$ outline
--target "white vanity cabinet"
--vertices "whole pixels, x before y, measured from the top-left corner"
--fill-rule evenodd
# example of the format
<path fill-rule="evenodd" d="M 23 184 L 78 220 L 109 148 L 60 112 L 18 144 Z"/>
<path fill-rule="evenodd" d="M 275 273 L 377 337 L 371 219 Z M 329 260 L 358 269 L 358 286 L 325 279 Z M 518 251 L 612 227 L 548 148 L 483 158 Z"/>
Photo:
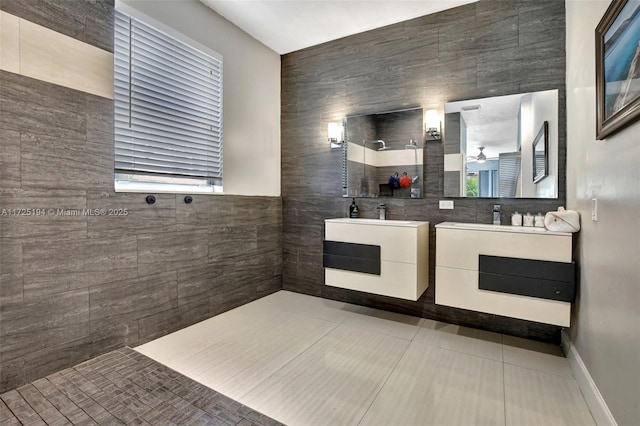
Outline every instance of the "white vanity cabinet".
<path fill-rule="evenodd" d="M 437 304 L 568 327 L 570 323 L 571 302 L 575 296 L 575 265 L 572 261 L 572 234 L 548 231 L 542 228 L 533 228 L 444 222 L 436 226 L 436 265 L 435 300 Z"/>
<path fill-rule="evenodd" d="M 340 218 L 325 220 L 325 237 L 323 251 L 323 264 L 325 268 L 325 285 L 416 301 L 428 287 L 428 232 L 429 222 Z"/>

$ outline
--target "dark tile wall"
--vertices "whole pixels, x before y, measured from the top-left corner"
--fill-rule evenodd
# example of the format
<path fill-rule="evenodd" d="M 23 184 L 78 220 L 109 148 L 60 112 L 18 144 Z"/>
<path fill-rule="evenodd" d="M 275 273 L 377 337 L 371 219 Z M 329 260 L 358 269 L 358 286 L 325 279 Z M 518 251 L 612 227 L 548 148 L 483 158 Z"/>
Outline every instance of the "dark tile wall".
<path fill-rule="evenodd" d="M 113 52 L 113 44 L 112 40 L 114 0 L 2 0 L 1 10 L 55 31 L 66 35 L 108 51 Z"/>
<path fill-rule="evenodd" d="M 0 393 L 123 345 L 137 345 L 281 289 L 282 257 L 282 228 L 280 197 L 195 196 L 192 204 L 184 204 L 183 195 L 157 194 L 157 202 L 151 206 L 144 202 L 145 195 L 113 192 L 113 101 L 0 70 L 0 209 L 44 209 L 44 215 L 32 216 L 0 215 Z M 1 0 L 1 9 L 100 47 L 112 51 L 113 1 Z M 76 209 L 127 209 L 127 216 L 88 216 L 81 214 L 57 214 L 58 210 L 74 213 Z"/>
<path fill-rule="evenodd" d="M 565 107 L 565 12 L 563 0 L 531 1 L 482 0 L 475 3 L 356 35 L 285 55 L 282 59 L 282 176 L 284 247 L 283 289 L 487 329 L 547 341 L 559 341 L 559 331 L 557 327 L 434 305 L 435 224 L 444 221 L 458 221 L 492 223 L 492 205 L 497 202 L 502 205 L 504 223 L 513 211 L 546 212 L 565 203 L 566 114 Z M 389 219 L 430 220 L 430 287 L 416 303 L 325 286 L 322 258 L 323 219 L 346 216 L 351 199 L 341 198 L 341 180 L 342 150 L 330 150 L 326 140 L 326 123 L 349 115 L 421 106 L 425 109 L 437 108 L 442 112 L 444 103 L 449 101 L 551 89 L 560 89 L 559 159 L 559 198 L 555 200 L 517 199 L 455 199 L 455 210 L 438 210 L 438 200 L 443 198 L 443 143 L 427 142 L 425 158 L 425 199 L 386 199 Z M 358 199 L 361 217 L 375 218 L 378 199 Z"/>

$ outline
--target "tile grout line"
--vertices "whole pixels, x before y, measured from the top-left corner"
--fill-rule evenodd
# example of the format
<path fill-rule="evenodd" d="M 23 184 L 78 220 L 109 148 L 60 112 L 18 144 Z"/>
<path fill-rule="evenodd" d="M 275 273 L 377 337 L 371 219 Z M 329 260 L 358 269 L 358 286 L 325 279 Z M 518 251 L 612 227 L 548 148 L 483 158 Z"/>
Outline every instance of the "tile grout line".
<path fill-rule="evenodd" d="M 398 360 L 388 374 L 383 383 L 374 397 L 371 402 L 366 409 L 364 413 L 356 425 L 360 425 L 364 418 L 365 418 L 371 407 L 380 394 L 382 390 L 386 385 L 391 376 L 395 371 L 397 367 L 401 361 L 404 357 L 409 348 L 414 342 L 410 341 L 409 343 L 398 359 Z"/>
<path fill-rule="evenodd" d="M 58 408 L 54 406 L 42 392 L 41 392 L 32 382 L 28 384 L 36 391 L 38 395 L 42 396 L 42 398 L 50 404 L 50 407 L 54 408 L 61 416 L 66 418 Z M 40 411 L 36 410 L 35 406 L 33 405 L 23 396 L 23 398 L 33 409 L 40 417 L 45 423 L 49 424 L 41 413 Z M 49 408 L 48 408 L 44 410 L 48 410 Z"/>
<path fill-rule="evenodd" d="M 329 321 L 324 318 L 322 318 L 304 313 L 290 312 L 296 314 L 317 320 L 321 320 L 329 323 L 333 323 L 335 327 L 333 327 L 297 355 L 291 359 L 255 386 L 236 399 L 237 401 L 248 406 L 250 406 L 244 401 L 241 400 L 247 396 L 247 395 L 274 376 L 286 367 L 324 339 L 329 334 L 337 328 L 345 323 L 348 319 L 347 317 L 338 322 Z M 385 336 L 392 337 L 398 337 L 385 334 L 386 333 L 380 333 L 355 326 L 345 325 L 346 326 L 362 330 L 368 331 Z M 413 338 L 409 340 L 401 338 L 400 339 L 409 341 L 409 346 L 412 342 Z M 399 359 L 401 359 L 404 354 L 405 350 Z M 418 328 L 416 335 L 419 330 L 420 326 Z M 378 392 L 379 393 L 382 388 L 382 386 Z M 392 370 L 392 372 L 395 368 L 395 365 Z M 388 380 L 389 375 L 385 381 Z"/>
<path fill-rule="evenodd" d="M 486 360 L 501 363 L 505 362 L 501 359 L 502 360 L 497 360 L 492 358 L 488 358 L 488 357 L 470 353 L 445 347 L 440 346 L 435 344 L 427 343 L 421 343 L 428 346 L 437 348 L 441 350 L 452 352 L 465 355 L 483 359 Z"/>
<path fill-rule="evenodd" d="M 507 425 L 507 414 L 506 391 L 506 385 L 505 372 L 504 349 L 504 341 L 502 333 L 501 336 L 501 348 L 502 362 L 503 384 L 503 404 L 504 422 L 505 426 Z"/>
<path fill-rule="evenodd" d="M 341 323 L 338 323 L 338 325 L 344 325 L 344 326 L 364 331 L 383 336 L 388 337 L 396 338 L 402 340 L 412 343 L 419 330 L 419 327 L 417 327 L 418 331 L 410 338 L 401 337 L 390 333 L 386 333 L 378 331 L 352 324 L 344 324 L 345 320 Z"/>
<path fill-rule="evenodd" d="M 19 388 L 15 388 L 16 391 L 20 397 L 33 411 L 43 422 L 47 423 L 41 414 L 29 400 L 18 390 Z M 42 395 L 38 390 L 32 383 L 28 383 L 28 384 L 21 386 L 20 388 L 27 386 L 31 385 L 36 391 Z M 20 420 L 19 417 L 18 420 Z"/>
<path fill-rule="evenodd" d="M 23 424 L 21 420 L 20 421 L 21 416 L 18 415 L 17 411 L 12 409 L 10 405 L 3 399 L 2 399 L 0 394 L 0 397 L 7 408 L 18 422 L 21 424 Z M 28 401 L 26 401 L 17 389 L 14 389 L 18 395 L 34 412 L 43 421 L 44 421 L 39 414 L 31 405 Z M 8 391 L 2 394 L 3 395 L 12 391 Z"/>
<path fill-rule="evenodd" d="M 252 407 L 251 407 L 245 402 L 242 401 L 242 398 L 244 398 L 253 391 L 272 377 L 276 375 L 287 366 L 297 359 L 306 352 L 316 345 L 339 326 L 342 324 L 340 323 L 332 323 L 336 325 L 333 327 L 303 350 L 284 364 L 270 375 L 246 392 L 235 400 L 253 409 L 258 410 Z"/>
<path fill-rule="evenodd" d="M 524 369 L 538 373 L 552 376 L 562 378 L 567 380 L 571 380 L 576 381 L 575 377 L 570 377 L 555 373 L 527 366 L 516 364 L 512 362 L 507 362 L 503 361 L 503 364 L 506 364 L 515 367 Z"/>
<path fill-rule="evenodd" d="M 89 395 L 80 389 L 76 384 L 63 374 L 62 375 L 69 384 L 79 391 L 81 391 L 87 398 L 87 399 L 92 401 L 106 411 L 109 412 L 107 408 L 101 403 L 96 400 L 93 395 Z M 82 411 L 91 419 L 97 422 L 97 420 L 83 408 L 70 398 L 69 397 L 66 392 L 61 389 L 54 383 L 50 382 L 60 392 L 68 398 L 77 409 Z M 71 369 L 79 374 L 84 377 L 84 375 L 73 366 Z M 118 420 L 122 420 L 118 416 L 114 415 Z M 66 415 L 65 417 L 71 422 L 73 422 Z M 93 383 L 89 380 L 86 380 L 90 383 Z M 104 377 L 101 373 L 100 376 Z"/>
<path fill-rule="evenodd" d="M 81 407 L 80 407 L 76 401 L 72 399 L 67 390 L 64 389 L 57 384 L 48 379 L 49 375 L 44 378 L 49 381 L 56 390 L 58 392 L 64 396 L 77 410 L 81 411 L 85 414 L 90 418 L 94 420 L 92 416 L 88 413 Z M 65 381 L 67 383 L 75 389 L 88 397 L 86 398 L 93 400 L 96 404 L 101 405 L 91 397 L 85 394 L 76 384 L 69 380 L 63 372 L 67 370 L 63 370 L 53 374 L 59 373 Z M 73 424 L 72 420 L 69 416 L 65 414 L 60 411 L 63 416 L 67 419 Z M 75 370 L 75 366 L 69 368 Z"/>

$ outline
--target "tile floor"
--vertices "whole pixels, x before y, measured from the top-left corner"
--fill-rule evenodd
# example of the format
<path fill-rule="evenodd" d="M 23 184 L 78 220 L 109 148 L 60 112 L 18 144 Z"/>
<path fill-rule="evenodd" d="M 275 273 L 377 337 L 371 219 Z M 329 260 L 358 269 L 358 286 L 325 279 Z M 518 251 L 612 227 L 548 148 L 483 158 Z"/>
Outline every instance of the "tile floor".
<path fill-rule="evenodd" d="M 100 356 L 0 395 L 0 424 L 4 426 L 19 425 L 48 425 L 52 426 L 75 425 L 154 425 L 170 426 L 174 425 L 277 426 L 278 422 L 184 376 L 130 348 L 122 348 Z"/>
<path fill-rule="evenodd" d="M 281 291 L 136 348 L 141 353 L 249 407 L 288 425 L 571 425 L 595 425 L 568 364 L 559 347 L 483 331 L 288 292 Z"/>

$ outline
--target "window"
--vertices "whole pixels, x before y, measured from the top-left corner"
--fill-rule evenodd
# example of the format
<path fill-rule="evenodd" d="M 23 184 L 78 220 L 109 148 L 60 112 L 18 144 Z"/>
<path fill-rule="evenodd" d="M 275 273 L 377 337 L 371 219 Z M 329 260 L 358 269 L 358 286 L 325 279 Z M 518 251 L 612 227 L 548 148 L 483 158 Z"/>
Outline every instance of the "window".
<path fill-rule="evenodd" d="M 222 61 L 219 55 L 201 50 L 120 11 L 116 11 L 115 40 L 115 191 L 194 192 L 222 192 L 223 162 L 222 94 Z"/>

